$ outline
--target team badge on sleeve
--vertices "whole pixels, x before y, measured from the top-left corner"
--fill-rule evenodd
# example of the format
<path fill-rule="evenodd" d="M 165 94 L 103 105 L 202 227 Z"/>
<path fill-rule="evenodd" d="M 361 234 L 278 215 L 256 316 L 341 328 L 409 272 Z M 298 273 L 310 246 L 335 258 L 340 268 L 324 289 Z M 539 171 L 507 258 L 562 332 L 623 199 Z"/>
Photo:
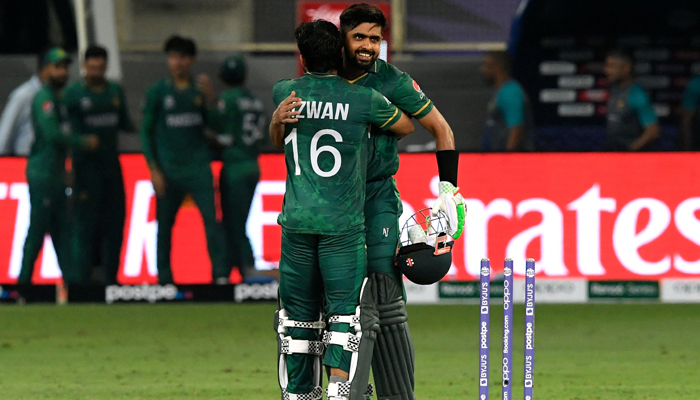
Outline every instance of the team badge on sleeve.
<path fill-rule="evenodd" d="M 413 85 L 414 89 L 418 92 L 422 92 L 421 88 L 420 87 L 414 79 L 413 81 Z"/>
<path fill-rule="evenodd" d="M 43 112 L 48 115 L 52 113 L 54 108 L 53 102 L 49 100 L 48 100 L 44 102 L 42 106 Z"/>

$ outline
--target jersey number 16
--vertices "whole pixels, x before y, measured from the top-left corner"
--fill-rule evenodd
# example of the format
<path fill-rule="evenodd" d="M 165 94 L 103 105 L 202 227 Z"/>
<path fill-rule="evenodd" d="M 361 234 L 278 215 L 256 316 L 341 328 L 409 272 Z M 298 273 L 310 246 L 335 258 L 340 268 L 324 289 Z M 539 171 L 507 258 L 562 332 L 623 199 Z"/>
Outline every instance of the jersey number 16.
<path fill-rule="evenodd" d="M 311 141 L 310 152 L 311 165 L 314 172 L 321 177 L 331 177 L 337 174 L 340 169 L 342 160 L 340 152 L 335 148 L 329 145 L 318 147 L 318 142 L 321 137 L 325 135 L 331 135 L 337 143 L 343 142 L 341 134 L 335 130 L 329 129 L 323 129 L 315 133 Z M 285 139 L 285 145 L 291 142 L 295 167 L 295 175 L 301 175 L 301 170 L 299 162 L 297 139 L 297 130 L 295 127 Z M 333 155 L 334 161 L 333 168 L 328 171 L 321 170 L 318 164 L 318 158 L 320 153 L 328 152 Z"/>

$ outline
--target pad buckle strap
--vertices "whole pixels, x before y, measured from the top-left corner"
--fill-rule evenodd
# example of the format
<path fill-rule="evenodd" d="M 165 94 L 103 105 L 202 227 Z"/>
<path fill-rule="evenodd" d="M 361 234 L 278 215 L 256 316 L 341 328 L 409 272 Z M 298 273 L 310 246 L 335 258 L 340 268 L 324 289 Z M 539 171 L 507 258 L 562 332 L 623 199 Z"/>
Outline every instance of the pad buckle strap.
<path fill-rule="evenodd" d="M 315 329 L 324 329 L 326 325 L 324 321 L 317 321 L 307 322 L 297 321 L 286 319 L 280 318 L 278 329 L 278 333 L 281 329 L 288 328 L 292 328 Z"/>
<path fill-rule="evenodd" d="M 361 326 L 360 325 L 360 320 L 359 316 L 355 315 L 335 315 L 330 317 L 328 321 L 330 323 L 328 324 L 339 323 L 346 323 L 353 327 Z"/>
<path fill-rule="evenodd" d="M 330 383 L 326 389 L 326 396 L 330 398 L 334 396 L 337 397 L 349 397 L 351 389 L 351 382 L 339 382 L 334 383 Z M 364 396 L 370 396 L 370 397 L 374 395 L 374 389 L 371 383 L 368 386 Z"/>
<path fill-rule="evenodd" d="M 323 389 L 320 387 L 315 387 L 313 391 L 308 393 L 298 394 L 290 393 L 285 390 L 287 389 L 282 389 L 282 396 L 283 400 L 321 400 L 323 395 Z"/>
<path fill-rule="evenodd" d="M 320 341 L 302 340 L 294 339 L 289 336 L 287 336 L 280 340 L 280 354 L 310 354 L 318 356 L 322 356 L 325 349 L 324 343 Z"/>
<path fill-rule="evenodd" d="M 350 333 L 344 333 L 338 332 L 328 331 L 324 333 L 322 341 L 327 345 L 335 345 L 342 346 L 344 350 L 354 352 L 358 352 L 360 343 L 360 337 L 354 334 Z"/>

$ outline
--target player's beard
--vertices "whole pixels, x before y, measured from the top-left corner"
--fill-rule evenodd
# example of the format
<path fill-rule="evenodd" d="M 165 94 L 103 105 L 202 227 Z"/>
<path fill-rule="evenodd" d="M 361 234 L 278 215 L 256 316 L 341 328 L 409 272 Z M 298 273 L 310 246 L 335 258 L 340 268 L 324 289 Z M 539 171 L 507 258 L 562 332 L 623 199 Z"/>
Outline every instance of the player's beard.
<path fill-rule="evenodd" d="M 356 50 L 354 54 L 349 54 L 349 50 L 345 49 L 345 56 L 349 63 L 350 67 L 357 69 L 364 70 L 369 70 L 373 66 L 377 59 L 378 55 L 372 51 L 362 50 L 371 54 L 371 58 L 367 61 L 363 61 L 358 58 L 357 53 L 361 50 Z"/>
<path fill-rule="evenodd" d="M 59 78 L 49 77 L 48 82 L 48 83 L 54 90 L 58 90 L 62 89 L 65 85 L 67 81 L 67 77 L 65 78 Z"/>
<path fill-rule="evenodd" d="M 87 78 L 89 85 L 94 86 L 101 86 L 105 84 L 106 82 L 106 78 L 103 76 L 95 76 L 97 77 L 93 77 Z"/>

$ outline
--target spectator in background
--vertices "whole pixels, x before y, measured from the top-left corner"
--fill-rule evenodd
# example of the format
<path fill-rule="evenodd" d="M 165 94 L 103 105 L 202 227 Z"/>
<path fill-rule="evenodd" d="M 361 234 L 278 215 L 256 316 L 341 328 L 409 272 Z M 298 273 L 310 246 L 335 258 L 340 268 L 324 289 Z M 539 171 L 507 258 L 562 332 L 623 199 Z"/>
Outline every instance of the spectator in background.
<path fill-rule="evenodd" d="M 28 156 L 34 139 L 34 133 L 31 121 L 31 107 L 34 97 L 48 78 L 48 65 L 43 62 L 43 54 L 38 57 L 38 72 L 28 80 L 11 92 L 8 101 L 0 119 L 0 155 Z"/>
<path fill-rule="evenodd" d="M 70 253 L 70 238 L 67 231 L 69 223 L 67 216 L 66 189 L 66 173 L 65 164 L 67 151 L 70 146 L 76 148 L 95 149 L 100 142 L 95 135 L 70 136 L 67 112 L 63 100 L 63 90 L 68 78 L 67 66 L 71 60 L 63 49 L 53 48 L 44 55 L 43 62 L 47 69 L 47 82 L 33 99 L 31 114 L 36 138 L 32 146 L 30 155 L 28 159 L 26 172 L 29 189 L 31 210 L 29 227 L 24 245 L 21 270 L 17 284 L 26 284 L 30 283 L 35 263 L 43 244 L 45 235 L 50 233 L 56 252 L 65 283 L 81 283 L 81 278 L 71 266 Z"/>
<path fill-rule="evenodd" d="M 532 113 L 528 98 L 520 84 L 511 77 L 511 59 L 505 51 L 491 51 L 486 54 L 481 69 L 482 76 L 489 84 L 497 89 L 488 104 L 488 118 L 486 122 L 483 139 L 483 150 L 500 152 L 507 151 L 534 151 L 534 144 L 532 130 Z"/>
<path fill-rule="evenodd" d="M 73 260 L 76 270 L 84 279 L 88 278 L 94 258 L 95 249 L 99 251 L 104 276 L 99 277 L 100 283 L 115 284 L 119 265 L 125 217 L 125 194 L 121 168 L 118 157 L 117 142 L 119 131 L 135 132 L 135 129 L 127 109 L 124 93 L 120 85 L 105 79 L 108 55 L 106 49 L 98 46 L 90 46 L 85 52 L 84 62 L 85 78 L 73 83 L 66 88 L 65 99 L 72 128 L 72 134 L 78 137 L 86 135 L 96 135 L 100 142 L 98 148 L 76 150 L 73 154 L 73 168 L 75 172 L 74 233 L 74 256 Z"/>
<path fill-rule="evenodd" d="M 657 117 L 648 95 L 639 84 L 634 83 L 633 68 L 634 63 L 631 56 L 621 51 L 613 51 L 607 55 L 604 67 L 604 72 L 611 85 L 609 98 L 607 104 L 607 133 L 605 146 L 607 151 L 640 151 L 646 149 L 648 145 L 659 137 L 661 132 Z"/>
<path fill-rule="evenodd" d="M 200 75 L 196 84 L 191 74 L 191 68 L 196 56 L 196 44 L 190 39 L 172 35 L 164 44 L 170 75 L 154 83 L 147 89 L 143 120 L 140 132 L 143 151 L 151 173 L 151 178 L 156 195 L 156 218 L 158 223 L 157 244 L 157 264 L 159 284 L 173 283 L 170 259 L 172 230 L 178 210 L 187 196 L 191 196 L 199 210 L 203 219 L 214 281 L 228 277 L 228 269 L 226 264 L 223 233 L 216 217 L 213 177 L 210 165 L 211 160 L 205 135 L 205 126 L 213 123 L 209 114 L 215 112 L 212 83 L 206 75 Z"/>
<path fill-rule="evenodd" d="M 227 267 L 237 266 L 244 280 L 249 283 L 273 279 L 256 270 L 254 257 L 250 241 L 246 234 L 246 222 L 260 174 L 258 162 L 259 146 L 266 137 L 266 124 L 262 102 L 249 91 L 244 85 L 246 77 L 246 62 L 240 55 L 234 55 L 227 58 L 220 68 L 219 76 L 228 89 L 222 93 L 218 101 L 217 138 L 222 148 L 222 157 L 223 165 L 220 178 L 221 205 L 224 231 L 226 236 Z M 222 276 L 217 283 L 224 284 L 228 283 L 228 276 Z"/>
<path fill-rule="evenodd" d="M 683 109 L 681 131 L 681 148 L 684 150 L 700 150 L 700 122 L 698 110 L 700 107 L 700 76 L 695 76 L 690 82 L 684 93 L 683 102 Z"/>

